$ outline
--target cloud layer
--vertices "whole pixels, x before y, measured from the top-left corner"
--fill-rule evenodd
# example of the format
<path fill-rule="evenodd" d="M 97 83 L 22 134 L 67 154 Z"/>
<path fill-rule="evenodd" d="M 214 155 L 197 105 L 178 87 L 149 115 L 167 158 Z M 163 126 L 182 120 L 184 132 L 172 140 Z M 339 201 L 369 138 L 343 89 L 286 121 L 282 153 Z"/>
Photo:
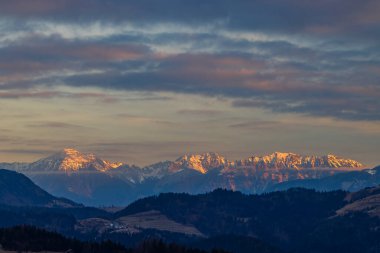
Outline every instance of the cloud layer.
<path fill-rule="evenodd" d="M 105 152 L 111 158 L 145 164 L 150 161 L 176 157 L 184 152 L 219 151 L 233 157 L 243 157 L 253 151 L 266 153 L 278 150 L 321 154 L 338 150 L 359 160 L 363 157 L 372 164 L 376 164 L 379 139 L 380 103 L 380 2 L 376 0 L 326 0 L 312 1 L 290 0 L 160 0 L 109 0 L 60 0 L 0 1 L 0 116 L 2 120 L 0 139 L 5 142 L 0 154 L 0 159 L 12 161 L 25 156 L 27 161 L 36 158 L 36 149 L 41 156 L 66 146 L 73 146 L 101 153 Z M 144 152 L 151 154 L 148 159 Z"/>
<path fill-rule="evenodd" d="M 0 41 L 0 89 L 7 91 L 24 89 L 25 94 L 44 95 L 25 91 L 43 87 L 48 96 L 49 88 L 59 85 L 79 87 L 98 87 L 106 89 L 141 91 L 186 93 L 234 98 L 233 106 L 265 108 L 277 112 L 291 112 L 309 115 L 333 117 L 348 120 L 380 120 L 380 48 L 378 42 L 380 38 L 380 3 L 374 0 L 299 1 L 295 0 L 251 1 L 209 0 L 185 2 L 176 0 L 152 1 L 50 1 L 46 0 L 28 1 L 15 0 L 0 3 L 0 33 L 2 37 Z M 0 98 L 11 98 L 6 93 L 2 93 Z"/>

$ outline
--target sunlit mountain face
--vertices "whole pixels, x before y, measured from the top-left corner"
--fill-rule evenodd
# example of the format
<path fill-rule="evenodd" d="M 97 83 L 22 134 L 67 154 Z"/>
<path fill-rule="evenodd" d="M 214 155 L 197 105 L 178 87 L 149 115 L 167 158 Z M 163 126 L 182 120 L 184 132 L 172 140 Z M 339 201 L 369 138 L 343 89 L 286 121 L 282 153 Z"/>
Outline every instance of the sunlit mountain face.
<path fill-rule="evenodd" d="M 376 186 L 380 181 L 377 174 L 370 176 L 366 166 L 357 161 L 332 155 L 316 156 L 304 156 L 297 154 L 276 152 L 268 155 L 258 156 L 232 161 L 219 154 L 211 152 L 200 154 L 186 154 L 173 161 L 157 161 L 151 165 L 143 167 L 106 161 L 94 154 L 81 152 L 71 148 L 66 148 L 61 151 L 31 163 L 0 163 L 0 168 L 18 171 L 28 176 L 39 186 L 53 195 L 68 198 L 83 204 L 93 206 L 124 206 L 140 198 L 166 192 L 204 193 L 220 188 L 258 194 L 279 189 L 287 189 L 298 184 L 306 188 L 312 188 L 316 183 L 309 183 L 309 180 L 323 180 L 344 173 L 347 183 L 340 185 L 340 181 L 332 179 L 333 183 L 318 185 L 320 190 L 327 188 L 331 190 L 341 189 L 348 190 L 357 190 L 371 186 Z M 350 173 L 358 173 L 365 176 L 357 186 L 348 187 L 354 178 Z"/>
<path fill-rule="evenodd" d="M 93 169 L 99 171 L 104 172 L 111 169 L 114 169 L 123 165 L 122 163 L 114 163 L 101 159 L 97 157 L 93 154 L 84 154 L 74 149 L 70 148 L 66 148 L 59 152 L 46 158 L 39 160 L 34 163 L 30 165 L 30 171 L 45 171 L 49 172 L 60 171 L 68 173 L 78 171 L 89 170 Z"/>
<path fill-rule="evenodd" d="M 294 169 L 294 170 L 326 168 L 335 169 L 361 169 L 365 166 L 356 160 L 341 158 L 331 154 L 322 156 L 303 156 L 298 154 L 290 153 L 275 152 L 271 154 L 262 156 L 252 156 L 246 159 L 232 161 L 217 153 L 210 152 L 201 154 L 187 154 L 180 157 L 174 161 L 160 161 L 151 165 L 146 167 L 146 169 L 154 170 L 158 166 L 168 166 L 168 172 L 174 173 L 184 169 L 191 169 L 203 174 L 205 174 L 215 168 L 234 169 L 244 168 L 244 167 L 256 169 L 272 169 L 276 170 L 287 169 Z M 29 164 L 24 163 L 21 167 L 19 163 L 9 164 L 5 165 L 16 170 L 35 172 L 62 172 L 67 173 L 91 170 L 102 172 L 113 171 L 117 171 L 116 169 L 124 167 L 129 165 L 118 162 L 115 163 L 102 159 L 96 155 L 91 153 L 86 154 L 72 148 L 66 148 L 50 156 Z"/>
<path fill-rule="evenodd" d="M 223 154 L 233 161 L 252 156 L 253 149 L 258 154 L 271 154 L 275 149 L 297 154 L 314 154 L 319 157 L 330 153 L 360 161 L 372 167 L 377 164 L 380 139 L 379 36 L 379 4 L 377 0 L 319 1 L 308 2 L 291 0 L 276 1 L 212 0 L 184 2 L 179 0 L 149 1 L 100 1 L 70 0 L 58 1 L 40 0 L 36 1 L 17 0 L 0 2 L 0 142 L 0 162 L 31 162 L 67 147 L 73 147 L 93 153 L 101 154 L 108 159 L 142 167 L 164 160 L 172 161 L 184 154 L 200 154 L 211 151 Z M 198 164 L 199 171 L 205 169 Z"/>

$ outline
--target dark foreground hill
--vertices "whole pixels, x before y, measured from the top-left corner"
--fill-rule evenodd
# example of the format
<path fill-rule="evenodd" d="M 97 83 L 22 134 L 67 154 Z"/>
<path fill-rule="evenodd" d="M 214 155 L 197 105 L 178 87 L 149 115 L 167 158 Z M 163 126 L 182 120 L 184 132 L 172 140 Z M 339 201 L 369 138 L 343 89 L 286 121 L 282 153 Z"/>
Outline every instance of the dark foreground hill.
<path fill-rule="evenodd" d="M 53 208 L 29 206 L 0 206 L 0 225 L 4 227 L 24 224 L 28 224 L 60 232 L 68 236 L 83 240 L 100 242 L 109 239 L 131 249 L 139 246 L 143 241 L 157 239 L 170 243 L 174 242 L 185 245 L 189 248 L 195 247 L 204 250 L 219 248 L 235 253 L 274 252 L 316 253 L 349 252 L 378 253 L 380 248 L 380 187 L 367 189 L 352 193 L 343 191 L 321 192 L 299 188 L 259 195 L 249 195 L 221 189 L 205 194 L 195 195 L 172 193 L 163 194 L 138 200 L 124 209 L 114 214 L 97 209 L 80 207 L 76 208 Z M 158 252 L 153 250 L 141 252 Z"/>
<path fill-rule="evenodd" d="M 76 207 L 81 206 L 67 199 L 54 197 L 36 185 L 27 177 L 23 174 L 8 170 L 0 169 L 0 205 L 19 206 L 33 206 L 56 207 Z"/>
<path fill-rule="evenodd" d="M 56 231 L 72 233 L 77 220 L 94 216 L 103 217 L 110 214 L 98 209 L 85 207 L 70 200 L 53 196 L 40 188 L 24 175 L 13 171 L 5 170 L 0 169 L 0 227 L 6 227 L 24 224 L 28 224 Z"/>
<path fill-rule="evenodd" d="M 170 193 L 143 199 L 137 201 L 118 213 L 115 217 L 122 217 L 128 215 L 154 210 L 179 223 L 195 226 L 206 238 L 224 234 L 230 234 L 257 239 L 287 251 L 299 252 L 380 252 L 380 216 L 379 212 L 380 202 L 380 188 L 367 189 L 357 193 L 348 193 L 343 191 L 321 192 L 297 188 L 286 191 L 259 195 L 245 195 L 240 193 L 223 190 L 217 190 L 211 193 L 192 196 L 187 194 L 176 194 Z M 222 240 L 220 244 L 225 244 L 227 240 Z M 366 206 L 361 208 L 364 202 Z"/>

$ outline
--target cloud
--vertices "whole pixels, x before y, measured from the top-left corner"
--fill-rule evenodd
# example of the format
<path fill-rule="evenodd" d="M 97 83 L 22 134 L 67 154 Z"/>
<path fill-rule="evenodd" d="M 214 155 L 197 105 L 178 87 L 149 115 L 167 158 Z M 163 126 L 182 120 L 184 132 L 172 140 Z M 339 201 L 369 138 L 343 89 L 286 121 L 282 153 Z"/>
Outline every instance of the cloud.
<path fill-rule="evenodd" d="M 210 95 L 217 95 L 235 98 L 247 98 L 247 101 L 237 101 L 233 105 L 267 108 L 277 112 L 293 112 L 309 114 L 320 116 L 330 116 L 343 119 L 376 120 L 380 119 L 376 109 L 379 105 L 380 90 L 376 82 L 377 74 L 370 76 L 364 66 L 362 71 L 355 70 L 351 73 L 345 69 L 338 75 L 339 70 L 330 71 L 327 67 L 317 66 L 311 69 L 307 68 L 308 63 L 296 65 L 287 62 L 274 64 L 270 62 L 255 60 L 254 55 L 242 55 L 236 54 L 232 55 L 202 54 L 182 54 L 159 60 L 155 69 L 139 73 L 130 73 L 124 74 L 113 72 L 90 75 L 71 76 L 64 80 L 66 84 L 78 87 L 85 86 L 111 87 L 115 89 L 156 91 L 164 91 Z M 266 98 L 262 100 L 257 104 L 257 98 Z M 358 72 L 363 72 L 363 76 L 357 76 Z M 359 83 L 364 85 L 358 87 Z"/>
<path fill-rule="evenodd" d="M 24 92 L 18 91 L 14 92 L 10 92 L 6 91 L 8 92 L 0 92 L 0 99 L 12 99 L 31 98 L 40 98 L 45 99 L 59 96 L 60 94 L 59 92 L 51 91 L 31 92 Z"/>
<path fill-rule="evenodd" d="M 62 21 L 81 22 L 97 20 L 117 22 L 124 21 L 132 21 L 147 24 L 160 22 L 173 23 L 189 23 L 193 25 L 218 21 L 223 21 L 227 29 L 253 30 L 289 32 L 298 32 L 322 34 L 353 33 L 359 32 L 369 36 L 369 30 L 360 32 L 363 28 L 378 28 L 379 18 L 378 14 L 380 7 L 377 0 L 364 0 L 359 2 L 355 0 L 329 0 L 313 1 L 285 0 L 264 1 L 254 0 L 240 0 L 236 1 L 224 0 L 217 1 L 209 0 L 185 2 L 178 0 L 166 0 L 158 2 L 149 0 L 135 1 L 105 1 L 66 0 L 60 1 L 38 0 L 31 3 L 21 0 L 0 2 L 0 13 L 5 16 L 10 17 L 42 19 Z"/>
<path fill-rule="evenodd" d="M 32 72 L 41 71 L 45 72 L 50 70 L 63 68 L 70 69 L 70 64 L 73 64 L 73 67 L 78 67 L 77 61 L 81 61 L 81 65 L 87 62 L 91 62 L 91 64 L 95 64 L 99 62 L 126 61 L 131 61 L 139 59 L 149 54 L 149 49 L 145 46 L 125 43 L 121 44 L 106 44 L 91 42 L 74 42 L 59 38 L 47 38 L 38 36 L 26 37 L 27 43 L 23 40 L 20 42 L 0 48 L 0 53 L 2 56 L 0 62 L 0 67 L 4 73 L 22 72 Z"/>
<path fill-rule="evenodd" d="M 44 155 L 49 154 L 50 150 L 38 149 L 32 148 L 34 149 L 0 149 L 0 153 L 13 154 L 25 154 L 42 155 L 40 156 Z"/>
<path fill-rule="evenodd" d="M 148 92 L 169 92 L 198 94 L 210 96 L 222 96 L 236 99 L 241 98 L 234 102 L 234 106 L 240 106 L 266 108 L 278 112 L 292 112 L 308 114 L 319 116 L 330 116 L 343 119 L 374 120 L 380 119 L 376 109 L 379 105 L 380 90 L 377 82 L 379 74 L 376 70 L 377 62 L 354 60 L 345 60 L 346 53 L 342 60 L 332 60 L 330 56 L 314 56 L 318 54 L 309 50 L 308 54 L 319 60 L 313 65 L 308 62 L 292 62 L 291 58 L 280 61 L 267 60 L 255 54 L 231 52 L 221 53 L 192 53 L 169 55 L 158 58 L 154 56 L 137 64 L 143 67 L 138 71 L 131 71 L 130 66 L 124 62 L 109 64 L 103 61 L 95 65 L 103 71 L 92 71 L 74 72 L 68 75 L 55 74 L 32 81 L 13 82 L 2 85 L 3 89 L 38 86 L 40 83 L 53 88 L 57 83 L 75 87 L 97 87 L 107 89 L 126 90 Z M 26 92 L 16 91 L 5 91 L 0 94 L 0 98 L 39 98 L 68 97 L 73 98 L 96 97 L 104 101 L 114 102 L 116 98 L 100 93 L 65 93 L 53 91 Z M 166 99 L 167 98 L 147 95 L 146 100 Z M 279 46 L 273 55 L 280 55 Z M 332 62 L 329 64 L 319 63 L 325 60 Z M 297 49 L 294 49 L 294 57 L 297 58 Z M 270 43 L 267 48 L 277 47 Z M 298 57 L 307 59 L 307 55 Z M 140 68 L 134 65 L 131 69 Z M 305 50 L 301 50 L 304 55 Z"/>
<path fill-rule="evenodd" d="M 199 117 L 211 117 L 218 116 L 224 113 L 224 112 L 219 110 L 203 109 L 181 109 L 183 110 L 179 110 L 176 112 L 180 115 L 183 115 Z"/>
<path fill-rule="evenodd" d="M 376 71 L 377 61 L 346 60 L 351 57 L 358 57 L 362 55 L 343 54 L 342 60 L 331 60 L 332 57 L 340 58 L 332 52 L 332 56 L 323 56 L 324 53 L 301 49 L 286 43 L 270 43 L 266 44 L 260 43 L 260 47 L 268 48 L 270 55 L 285 57 L 282 61 L 267 60 L 256 54 L 235 52 L 217 53 L 191 53 L 168 55 L 157 57 L 152 53 L 146 60 L 139 61 L 133 66 L 129 65 L 129 58 L 118 63 L 103 61 L 96 63 L 91 61 L 89 69 L 82 71 L 65 74 L 53 72 L 49 75 L 30 81 L 24 76 L 22 81 L 6 82 L 0 86 L 3 89 L 19 89 L 25 87 L 31 88 L 42 84 L 53 88 L 57 83 L 75 87 L 96 87 L 109 89 L 151 92 L 168 92 L 187 93 L 248 99 L 235 102 L 234 106 L 243 106 L 267 108 L 277 112 L 294 112 L 347 119 L 368 120 L 380 120 L 376 109 L 380 95 L 379 87 L 377 81 L 380 74 Z M 53 91 L 5 91 L 0 93 L 0 98 L 6 99 L 67 97 L 74 98 L 93 97 L 101 99 L 105 102 L 114 102 L 118 99 L 99 93 L 68 93 Z M 292 46 L 294 58 L 310 59 L 318 59 L 313 66 L 308 62 L 293 62 L 290 56 L 284 53 Z M 157 99 L 157 96 L 147 96 L 146 100 Z M 267 99 L 256 102 L 259 97 Z M 320 63 L 324 61 L 330 61 L 330 64 Z M 100 71 L 90 71 L 94 67 Z M 69 65 L 72 60 L 68 60 L 65 64 Z M 84 66 L 87 60 L 83 59 Z"/>
<path fill-rule="evenodd" d="M 153 124 L 171 126 L 177 126 L 177 123 L 173 122 L 174 121 L 162 120 L 158 118 L 143 116 L 126 113 L 120 113 L 112 116 L 116 118 L 119 120 L 127 120 L 129 124 L 130 123 L 145 125 L 148 124 Z"/>
<path fill-rule="evenodd" d="M 278 100 L 265 101 L 260 99 L 235 100 L 232 104 L 236 107 L 250 107 L 270 109 L 271 110 L 278 113 L 288 112 L 314 116 L 331 117 L 347 120 L 359 120 L 380 121 L 380 114 L 377 108 L 380 108 L 380 104 L 376 98 L 372 99 L 369 104 L 362 104 L 360 98 L 356 99 L 352 98 L 348 99 L 344 98 L 317 98 L 315 99 L 295 102 L 290 100 L 286 101 L 278 99 Z"/>
<path fill-rule="evenodd" d="M 118 97 L 92 93 L 67 93 L 53 91 L 56 86 L 82 87 L 96 87 L 108 90 L 136 91 L 152 93 L 167 92 L 226 97 L 234 100 L 232 106 L 264 108 L 279 113 L 289 112 L 349 120 L 380 120 L 379 110 L 380 49 L 377 42 L 380 38 L 380 4 L 375 0 L 325 0 L 317 1 L 275 0 L 271 1 L 225 0 L 215 1 L 211 0 L 184 2 L 179 0 L 149 1 L 101 1 L 67 0 L 59 1 L 37 0 L 32 4 L 26 1 L 14 0 L 0 3 L 0 32 L 7 35 L 0 39 L 0 99 L 47 98 L 65 97 L 76 98 L 92 97 L 107 103 L 118 102 Z M 211 116 L 212 112 L 187 110 L 184 114 Z M 146 96 L 146 100 L 165 99 L 161 96 Z"/>
<path fill-rule="evenodd" d="M 80 125 L 79 125 L 62 122 L 53 122 L 49 121 L 47 122 L 37 122 L 28 124 L 27 127 L 38 128 L 44 128 L 69 129 L 79 129 L 88 128 Z"/>
<path fill-rule="evenodd" d="M 237 129 L 254 130 L 266 130 L 281 127 L 285 126 L 284 125 L 283 123 L 279 121 L 263 120 L 258 120 L 254 121 L 244 122 L 232 124 L 229 127 Z"/>
<path fill-rule="evenodd" d="M 29 90 L 25 91 L 8 91 L 0 92 L 0 99 L 14 99 L 35 98 L 40 99 L 63 98 L 99 98 L 103 100 L 103 101 L 107 101 L 107 99 L 111 99 L 112 98 L 108 95 L 104 93 L 86 92 L 67 92 L 54 90 L 48 91 L 49 90 L 43 91 L 38 91 Z"/>

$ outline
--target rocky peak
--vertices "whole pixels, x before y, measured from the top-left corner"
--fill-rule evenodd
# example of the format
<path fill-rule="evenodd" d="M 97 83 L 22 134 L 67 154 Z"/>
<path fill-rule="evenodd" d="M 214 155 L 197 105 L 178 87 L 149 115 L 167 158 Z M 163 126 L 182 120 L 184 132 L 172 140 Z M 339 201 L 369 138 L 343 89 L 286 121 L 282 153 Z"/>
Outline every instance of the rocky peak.
<path fill-rule="evenodd" d="M 32 170 L 55 171 L 62 171 L 69 172 L 78 171 L 84 169 L 93 169 L 104 172 L 110 169 L 120 167 L 123 163 L 113 163 L 99 158 L 93 154 L 85 154 L 71 148 L 65 148 L 60 152 L 31 164 Z"/>
<path fill-rule="evenodd" d="M 364 167 L 362 166 L 364 165 L 359 162 L 351 159 L 347 159 L 341 158 L 337 156 L 332 154 L 329 154 L 323 157 L 325 164 L 329 166 L 329 167 L 336 168 L 344 167 L 349 168 L 357 168 Z"/>
<path fill-rule="evenodd" d="M 99 166 L 102 162 L 102 160 L 98 159 L 97 158 L 94 154 L 83 154 L 78 151 L 74 149 L 64 149 L 63 152 L 62 161 L 60 165 L 60 170 L 69 171 L 76 171 L 83 168 L 88 167 L 89 164 L 98 163 L 100 163 Z"/>
<path fill-rule="evenodd" d="M 238 166 L 244 166 L 253 167 L 257 169 L 296 169 L 298 170 L 308 168 L 360 168 L 364 166 L 360 163 L 351 159 L 343 159 L 331 154 L 323 156 L 304 156 L 297 154 L 280 152 L 276 152 L 269 155 L 261 156 L 252 156 L 247 159 L 238 161 L 237 160 L 235 164 Z"/>
<path fill-rule="evenodd" d="M 211 169 L 216 168 L 223 167 L 229 164 L 228 160 L 222 156 L 216 153 L 212 152 L 208 153 L 198 154 L 191 154 L 185 155 L 177 159 L 175 162 L 177 164 L 181 167 L 184 167 L 196 170 L 204 174 Z"/>

